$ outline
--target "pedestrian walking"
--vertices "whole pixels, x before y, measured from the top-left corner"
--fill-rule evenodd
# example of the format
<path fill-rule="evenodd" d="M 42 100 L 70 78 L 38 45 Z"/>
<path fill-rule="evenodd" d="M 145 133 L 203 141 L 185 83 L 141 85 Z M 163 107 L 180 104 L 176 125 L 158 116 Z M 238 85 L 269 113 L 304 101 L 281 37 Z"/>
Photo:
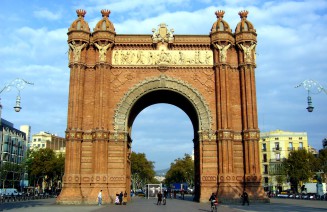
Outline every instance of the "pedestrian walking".
<path fill-rule="evenodd" d="M 163 205 L 166 205 L 166 203 L 168 195 L 168 191 L 166 190 L 164 190 L 163 195 Z"/>
<path fill-rule="evenodd" d="M 126 190 L 123 197 L 123 205 L 127 205 L 127 195 L 128 197 Z"/>
<path fill-rule="evenodd" d="M 119 205 L 119 195 L 120 194 L 116 193 L 115 204 L 115 205 Z"/>
<path fill-rule="evenodd" d="M 157 195 L 158 198 L 157 205 L 161 205 L 162 198 L 162 194 L 160 190 Z"/>
<path fill-rule="evenodd" d="M 119 204 L 122 205 L 123 197 L 123 192 L 121 190 L 121 193 L 119 195 Z"/>
<path fill-rule="evenodd" d="M 248 206 L 249 204 L 249 198 L 247 193 L 244 189 L 242 196 L 242 205 L 245 205 L 246 202 Z"/>
<path fill-rule="evenodd" d="M 181 199 L 185 200 L 184 199 L 184 195 L 185 193 L 183 187 L 181 190 Z"/>
<path fill-rule="evenodd" d="M 101 206 L 102 204 L 102 190 L 100 190 L 100 192 L 98 194 L 98 205 Z"/>

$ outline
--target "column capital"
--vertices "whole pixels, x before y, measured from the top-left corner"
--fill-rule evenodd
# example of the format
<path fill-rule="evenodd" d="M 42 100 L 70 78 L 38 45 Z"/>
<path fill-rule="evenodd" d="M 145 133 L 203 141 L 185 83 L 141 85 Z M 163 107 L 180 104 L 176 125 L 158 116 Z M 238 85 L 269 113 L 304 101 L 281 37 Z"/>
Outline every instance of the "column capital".
<path fill-rule="evenodd" d="M 259 140 L 260 136 L 260 132 L 259 129 L 247 129 L 249 130 L 244 130 L 243 133 L 243 139 L 246 140 Z"/>
<path fill-rule="evenodd" d="M 217 131 L 217 136 L 218 140 L 233 140 L 234 138 L 234 131 L 229 129 L 221 129 Z"/>

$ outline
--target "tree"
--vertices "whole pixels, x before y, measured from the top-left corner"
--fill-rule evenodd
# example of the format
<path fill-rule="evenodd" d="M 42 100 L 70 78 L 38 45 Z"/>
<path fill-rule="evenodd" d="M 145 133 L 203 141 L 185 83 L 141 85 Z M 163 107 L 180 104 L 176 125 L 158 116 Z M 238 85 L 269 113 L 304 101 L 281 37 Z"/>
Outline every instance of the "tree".
<path fill-rule="evenodd" d="M 133 189 L 138 188 L 142 188 L 145 184 L 150 183 L 154 183 L 156 182 L 154 178 L 155 176 L 154 166 L 154 162 L 150 161 L 148 161 L 145 154 L 143 153 L 138 153 L 132 152 L 131 157 L 131 169 L 133 185 Z"/>
<path fill-rule="evenodd" d="M 325 173 L 327 173 L 327 149 L 323 149 L 319 151 L 318 161 L 320 169 Z"/>
<path fill-rule="evenodd" d="M 290 180 L 291 186 L 294 192 L 298 192 L 298 186 L 300 182 L 306 181 L 313 176 L 317 168 L 316 164 L 316 160 L 313 154 L 308 152 L 305 150 L 296 150 L 298 151 L 294 151 L 290 152 L 289 157 L 284 161 L 283 162 L 283 167 Z"/>
<path fill-rule="evenodd" d="M 165 179 L 165 184 L 169 185 L 169 184 L 173 183 L 182 182 L 186 182 L 190 185 L 193 185 L 194 179 L 194 162 L 189 154 L 185 154 L 183 159 L 178 158 L 172 163 L 171 164 L 170 168 L 166 174 Z"/>
<path fill-rule="evenodd" d="M 8 174 L 11 170 L 11 164 L 9 163 L 2 163 L 1 167 L 0 168 L 0 174 L 1 184 L 1 188 L 5 188 L 5 183 L 7 179 L 8 175 Z"/>
<path fill-rule="evenodd" d="M 19 187 L 19 182 L 22 178 L 22 174 L 24 173 L 24 164 L 18 164 L 10 162 L 4 162 L 0 168 L 0 172 L 1 188 L 6 188 L 4 187 L 10 188 L 8 187 L 17 188 Z"/>
<path fill-rule="evenodd" d="M 62 178 L 64 167 L 64 160 L 65 160 L 62 154 L 57 157 L 55 153 L 52 149 L 46 148 L 44 149 L 28 150 L 27 153 L 27 157 L 25 162 L 27 166 L 28 175 L 29 175 L 30 182 L 34 182 L 34 185 L 42 183 L 43 179 L 47 181 L 47 183 L 53 182 L 51 183 L 52 185 L 55 180 L 58 180 Z"/>
<path fill-rule="evenodd" d="M 325 175 L 327 172 L 327 149 L 322 149 L 319 151 L 319 155 L 317 161 L 317 165 L 319 168 L 318 172 L 323 173 L 325 174 L 318 176 L 317 177 L 321 179 L 316 179 L 321 182 L 325 182 Z"/>

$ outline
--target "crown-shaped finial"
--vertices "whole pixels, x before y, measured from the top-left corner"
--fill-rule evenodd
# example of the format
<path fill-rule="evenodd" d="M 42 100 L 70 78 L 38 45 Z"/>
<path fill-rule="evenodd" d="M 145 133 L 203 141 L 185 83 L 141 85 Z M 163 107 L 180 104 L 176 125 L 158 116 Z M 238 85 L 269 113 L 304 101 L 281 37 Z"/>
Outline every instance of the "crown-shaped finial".
<path fill-rule="evenodd" d="M 86 11 L 82 9 L 77 9 L 76 12 L 79 18 L 80 17 L 84 17 L 86 13 Z"/>
<path fill-rule="evenodd" d="M 111 11 L 107 9 L 103 9 L 102 11 L 101 9 L 102 17 L 109 17 L 109 15 L 111 12 Z"/>
<path fill-rule="evenodd" d="M 225 11 L 221 10 L 217 10 L 215 13 L 218 19 L 222 19 L 225 13 Z"/>
<path fill-rule="evenodd" d="M 242 18 L 246 19 L 249 12 L 246 10 L 242 10 L 244 11 L 241 11 L 237 14 L 239 14 L 241 19 L 244 19 Z"/>

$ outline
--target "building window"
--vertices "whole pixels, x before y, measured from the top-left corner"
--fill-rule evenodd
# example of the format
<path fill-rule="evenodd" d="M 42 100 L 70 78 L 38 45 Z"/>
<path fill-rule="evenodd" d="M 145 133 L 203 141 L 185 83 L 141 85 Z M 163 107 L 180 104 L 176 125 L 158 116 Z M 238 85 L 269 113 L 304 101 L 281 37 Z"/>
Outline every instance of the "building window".
<path fill-rule="evenodd" d="M 299 137 L 299 140 L 302 140 L 302 137 Z"/>
<path fill-rule="evenodd" d="M 264 144 L 266 143 L 262 144 L 262 151 L 266 151 L 266 144 Z"/>
<path fill-rule="evenodd" d="M 291 142 L 289 142 L 289 146 L 288 150 L 291 151 L 293 150 L 293 143 Z"/>
<path fill-rule="evenodd" d="M 35 137 L 34 139 L 35 143 L 37 141 Z"/>
<path fill-rule="evenodd" d="M 267 162 L 267 154 L 263 154 L 263 162 Z"/>
<path fill-rule="evenodd" d="M 280 149 L 279 144 L 279 142 L 276 142 L 275 145 L 276 150 L 279 150 Z"/>
<path fill-rule="evenodd" d="M 277 137 L 275 137 L 275 140 L 279 140 L 279 138 Z"/>
<path fill-rule="evenodd" d="M 289 137 L 289 140 L 292 140 L 292 137 Z"/>
<path fill-rule="evenodd" d="M 38 138 L 38 141 L 41 141 L 41 138 Z"/>
<path fill-rule="evenodd" d="M 280 153 L 276 153 L 276 161 L 280 161 Z"/>
<path fill-rule="evenodd" d="M 42 148 L 46 147 L 45 146 L 45 144 L 42 144 Z"/>
<path fill-rule="evenodd" d="M 264 183 L 267 184 L 269 183 L 269 178 L 268 177 L 264 177 Z"/>
<path fill-rule="evenodd" d="M 40 144 L 38 144 L 38 147 L 40 147 Z"/>
<path fill-rule="evenodd" d="M 266 139 L 264 138 L 261 140 L 266 141 Z"/>
<path fill-rule="evenodd" d="M 268 165 L 264 165 L 264 174 L 268 174 Z"/>
<path fill-rule="evenodd" d="M 299 142 L 299 149 L 303 149 L 303 142 Z"/>

